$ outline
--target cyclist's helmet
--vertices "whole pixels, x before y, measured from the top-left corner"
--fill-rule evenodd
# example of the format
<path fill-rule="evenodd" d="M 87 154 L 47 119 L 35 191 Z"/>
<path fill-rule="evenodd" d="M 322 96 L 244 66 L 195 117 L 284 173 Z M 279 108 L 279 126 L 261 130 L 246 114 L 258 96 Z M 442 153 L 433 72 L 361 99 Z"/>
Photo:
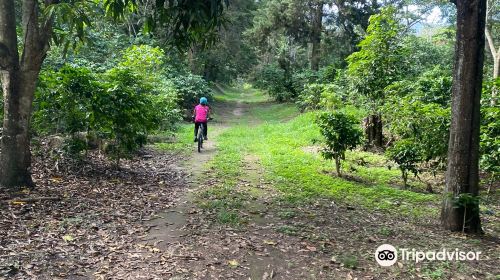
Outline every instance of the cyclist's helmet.
<path fill-rule="evenodd" d="M 202 97 L 201 99 L 200 97 L 200 104 L 205 105 L 209 104 L 208 103 L 208 101 L 206 97 Z"/>

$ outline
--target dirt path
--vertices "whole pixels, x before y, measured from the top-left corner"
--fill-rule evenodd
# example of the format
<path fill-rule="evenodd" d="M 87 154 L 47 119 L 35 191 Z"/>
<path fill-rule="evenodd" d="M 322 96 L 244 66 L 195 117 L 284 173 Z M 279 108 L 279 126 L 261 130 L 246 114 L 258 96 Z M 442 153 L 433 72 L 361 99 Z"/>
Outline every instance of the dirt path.
<path fill-rule="evenodd" d="M 243 105 L 240 101 L 235 103 L 224 103 L 214 108 L 217 113 L 217 117 L 214 121 L 209 123 L 209 140 L 204 142 L 204 147 L 201 153 L 198 153 L 194 150 L 195 146 L 193 143 L 193 152 L 188 160 L 182 162 L 180 167 L 191 180 L 187 180 L 189 184 L 176 205 L 147 223 L 147 225 L 150 229 L 148 236 L 142 240 L 145 246 L 152 246 L 161 250 L 173 253 L 184 246 L 183 242 L 190 233 L 193 225 L 189 216 L 197 212 L 197 207 L 194 202 L 195 198 L 194 193 L 204 186 L 201 185 L 205 183 L 205 164 L 209 162 L 215 155 L 217 151 L 217 136 L 229 127 L 227 120 L 234 120 L 243 115 Z"/>
<path fill-rule="evenodd" d="M 448 263 L 427 267 L 409 267 L 401 263 L 388 269 L 378 266 L 373 259 L 373 252 L 378 245 L 395 241 L 406 246 L 437 248 L 445 246 L 474 250 L 476 245 L 472 242 L 467 243 L 449 233 L 437 230 L 435 223 L 418 224 L 404 218 L 364 209 L 360 207 L 327 200 L 317 199 L 309 205 L 296 206 L 279 199 L 279 195 L 274 187 L 264 180 L 264 171 L 257 156 L 249 153 L 243 156 L 241 173 L 236 180 L 236 185 L 228 189 L 222 189 L 228 199 L 222 202 L 242 204 L 235 210 L 239 219 L 236 224 L 226 223 L 222 224 L 216 220 L 231 218 L 231 214 L 200 206 L 211 199 L 218 200 L 217 196 L 204 197 L 198 200 L 200 193 L 220 190 L 224 183 L 220 179 L 205 173 L 203 164 L 210 161 L 217 153 L 217 136 L 234 125 L 245 123 L 250 126 L 260 124 L 256 117 L 247 115 L 252 106 L 269 106 L 267 103 L 227 102 L 217 108 L 218 121 L 211 126 L 210 139 L 204 153 L 194 153 L 182 168 L 191 176 L 191 186 L 174 207 L 149 223 L 152 227 L 147 244 L 159 250 L 160 254 L 166 257 L 169 268 L 168 277 L 159 279 L 251 279 L 287 279 L 440 279 L 446 270 L 457 270 L 453 279 L 469 279 L 466 270 L 461 271 L 460 263 Z M 493 256 L 499 245 L 496 240 L 486 241 L 483 249 Z M 481 264 L 483 268 L 475 271 L 476 275 L 485 275 L 477 271 L 489 271 L 495 268 L 494 260 L 487 260 Z"/>

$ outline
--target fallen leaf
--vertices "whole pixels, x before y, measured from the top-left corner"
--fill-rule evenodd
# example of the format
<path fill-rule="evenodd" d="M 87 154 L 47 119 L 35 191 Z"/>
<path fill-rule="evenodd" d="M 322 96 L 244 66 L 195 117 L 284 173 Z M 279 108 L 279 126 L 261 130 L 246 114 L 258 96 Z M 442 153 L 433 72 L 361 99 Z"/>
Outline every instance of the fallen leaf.
<path fill-rule="evenodd" d="M 276 245 L 277 243 L 273 241 L 268 240 L 264 240 L 263 242 L 268 245 Z"/>
<path fill-rule="evenodd" d="M 64 241 L 69 242 L 74 241 L 74 238 L 70 235 L 65 235 L 62 237 Z"/>
<path fill-rule="evenodd" d="M 236 260 L 232 260 L 228 261 L 229 266 L 233 268 L 235 268 L 239 266 L 239 262 Z"/>

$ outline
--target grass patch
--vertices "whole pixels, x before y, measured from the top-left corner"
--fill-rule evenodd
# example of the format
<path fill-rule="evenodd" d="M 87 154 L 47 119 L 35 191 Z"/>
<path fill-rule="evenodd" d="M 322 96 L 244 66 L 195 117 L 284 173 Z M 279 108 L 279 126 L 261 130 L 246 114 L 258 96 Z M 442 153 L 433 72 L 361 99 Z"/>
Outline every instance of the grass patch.
<path fill-rule="evenodd" d="M 164 151 L 187 153 L 191 151 L 193 146 L 193 125 L 186 123 L 181 125 L 176 132 L 174 137 L 173 137 L 172 141 L 167 142 L 155 143 L 154 146 L 156 149 Z"/>
<path fill-rule="evenodd" d="M 246 103 L 250 103 L 265 102 L 269 101 L 269 97 L 261 91 L 250 87 L 243 89 L 235 87 L 231 87 L 219 85 L 219 88 L 223 89 L 223 92 L 217 91 L 214 98 L 218 101 L 229 102 L 236 102 L 240 101 Z"/>
<path fill-rule="evenodd" d="M 221 209 L 217 214 L 217 221 L 222 224 L 229 224 L 233 226 L 236 226 L 242 223 L 241 219 L 237 212 L 233 211 L 228 211 L 224 209 Z"/>
<path fill-rule="evenodd" d="M 277 228 L 277 230 L 278 232 L 289 235 L 294 236 L 298 235 L 298 231 L 299 231 L 296 227 L 288 225 L 284 225 Z"/>
<path fill-rule="evenodd" d="M 249 112 L 233 122 L 233 126 L 218 135 L 217 140 L 218 153 L 207 165 L 210 174 L 220 182 L 210 197 L 201 194 L 200 198 L 212 200 L 204 206 L 229 212 L 236 207 L 224 201 L 234 199 L 235 194 L 234 189 L 239 179 L 245 179 L 243 168 L 244 155 L 255 155 L 264 169 L 264 180 L 273 184 L 274 188 L 281 194 L 280 198 L 292 204 L 303 203 L 319 198 L 326 198 L 392 213 L 416 217 L 429 216 L 437 217 L 440 197 L 434 194 L 424 194 L 395 188 L 394 184 L 401 181 L 400 171 L 394 166 L 389 170 L 388 162 L 383 155 L 359 151 L 348 152 L 344 166 L 345 178 L 340 178 L 333 175 L 333 162 L 325 160 L 318 154 L 305 151 L 307 146 L 316 145 L 318 140 L 322 138 L 316 125 L 314 112 L 299 115 L 295 106 L 291 104 L 261 103 L 262 94 L 252 90 L 227 89 L 223 94 L 217 94 L 217 99 L 230 101 L 241 100 L 255 103 L 248 107 Z M 191 125 L 181 128 L 179 142 L 174 144 L 166 143 L 159 147 L 168 149 L 182 149 L 191 145 Z M 254 195 L 247 191 L 242 196 L 250 197 Z"/>
<path fill-rule="evenodd" d="M 312 146 L 321 136 L 315 122 L 315 113 L 308 113 L 297 116 L 297 108 L 288 104 L 267 104 L 263 106 L 253 106 L 246 119 L 222 133 L 218 139 L 218 146 L 219 152 L 211 164 L 218 176 L 224 178 L 224 182 L 235 183 L 242 174 L 241 169 L 242 154 L 256 154 L 265 170 L 265 179 L 273 184 L 282 194 L 284 199 L 293 203 L 300 203 L 312 198 L 325 197 L 360 205 L 368 208 L 388 211 L 417 217 L 430 214 L 437 215 L 437 208 L 428 206 L 437 204 L 439 199 L 438 195 L 416 193 L 411 191 L 397 189 L 392 185 L 400 180 L 400 173 L 396 168 L 388 169 L 386 165 L 386 160 L 384 156 L 366 152 L 356 151 L 348 153 L 344 169 L 352 175 L 360 178 L 368 183 L 358 182 L 333 176 L 329 173 L 320 172 L 326 170 L 333 170 L 333 163 L 322 159 L 319 155 L 305 152 L 304 147 Z M 259 125 L 250 127 L 248 118 L 260 121 Z M 362 159 L 361 164 L 356 163 Z"/>

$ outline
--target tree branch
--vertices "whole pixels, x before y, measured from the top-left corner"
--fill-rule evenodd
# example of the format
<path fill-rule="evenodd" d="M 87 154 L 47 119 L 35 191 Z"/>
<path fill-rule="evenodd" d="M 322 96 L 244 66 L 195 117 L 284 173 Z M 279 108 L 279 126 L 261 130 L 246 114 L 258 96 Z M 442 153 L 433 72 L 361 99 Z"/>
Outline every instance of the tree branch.
<path fill-rule="evenodd" d="M 489 30 L 487 26 L 485 29 L 485 33 L 487 40 L 489 48 L 494 60 L 496 60 L 498 55 L 500 54 L 500 47 L 499 50 L 498 54 L 495 47 L 493 39 Z"/>
<path fill-rule="evenodd" d="M 14 1 L 12 0 L 0 0 L 0 66 L 3 70 L 12 69 L 18 68 L 19 58 L 17 43 L 15 12 Z"/>

